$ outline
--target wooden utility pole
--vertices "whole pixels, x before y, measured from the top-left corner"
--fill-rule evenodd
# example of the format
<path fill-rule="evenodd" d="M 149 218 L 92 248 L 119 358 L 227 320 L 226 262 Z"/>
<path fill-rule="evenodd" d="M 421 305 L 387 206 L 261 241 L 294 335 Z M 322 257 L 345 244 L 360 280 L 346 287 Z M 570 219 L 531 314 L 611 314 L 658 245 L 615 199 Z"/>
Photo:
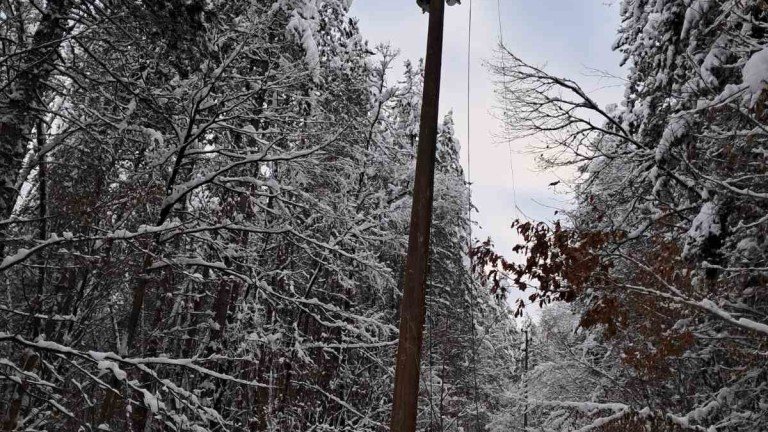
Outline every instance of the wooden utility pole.
<path fill-rule="evenodd" d="M 407 258 L 405 268 L 396 368 L 390 432 L 414 432 L 416 427 L 420 366 L 420 354 L 425 316 L 425 289 L 427 272 L 432 209 L 440 82 L 441 72 L 445 0 L 428 0 L 429 22 L 418 148 Z"/>
<path fill-rule="evenodd" d="M 529 350 L 529 333 L 527 328 L 524 331 L 525 338 L 524 353 L 524 389 L 525 405 L 523 423 L 523 430 L 527 430 L 528 424 L 528 411 L 529 407 L 528 400 L 528 378 L 527 374 L 528 370 Z"/>

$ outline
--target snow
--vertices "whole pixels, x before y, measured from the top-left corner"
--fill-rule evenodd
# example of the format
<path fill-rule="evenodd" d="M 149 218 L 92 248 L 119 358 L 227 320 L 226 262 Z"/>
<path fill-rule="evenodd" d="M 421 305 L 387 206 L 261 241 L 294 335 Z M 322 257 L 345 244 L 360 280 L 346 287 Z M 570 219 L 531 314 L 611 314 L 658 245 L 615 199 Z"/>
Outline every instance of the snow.
<path fill-rule="evenodd" d="M 126 118 L 130 117 L 134 112 L 136 108 L 137 104 L 136 98 L 132 98 L 128 105 L 127 104 L 126 111 L 127 111 L 125 115 Z"/>
<path fill-rule="evenodd" d="M 44 349 L 55 351 L 62 353 L 73 354 L 77 353 L 77 351 L 73 349 L 51 341 L 41 340 L 36 340 L 33 344 L 38 347 Z M 4 334 L 0 333 L 0 337 Z"/>
<path fill-rule="evenodd" d="M 758 250 L 759 246 L 758 241 L 753 237 L 745 238 L 740 240 L 736 245 L 736 249 L 741 252 L 748 252 Z"/>
<path fill-rule="evenodd" d="M 700 68 L 701 75 L 705 83 L 711 87 L 715 87 L 719 84 L 714 72 L 715 68 L 722 66 L 731 53 L 729 46 L 729 42 L 730 42 L 726 36 L 721 36 L 717 40 L 704 59 Z"/>
<path fill-rule="evenodd" d="M 152 143 L 157 145 L 161 147 L 164 145 L 164 138 L 162 134 L 158 131 L 152 128 L 146 127 L 137 127 L 137 129 L 143 133 L 149 138 Z"/>
<path fill-rule="evenodd" d="M 305 52 L 305 62 L 309 67 L 314 79 L 319 78 L 320 55 L 319 48 L 315 36 L 317 26 L 318 12 L 317 7 L 312 0 L 308 0 L 294 10 L 286 28 L 286 31 L 300 42 Z"/>
<path fill-rule="evenodd" d="M 702 206 L 699 212 L 692 222 L 691 226 L 687 234 L 691 238 L 699 241 L 711 236 L 715 236 L 721 234 L 721 227 L 718 214 L 718 206 L 712 202 L 705 202 Z"/>
<path fill-rule="evenodd" d="M 683 39 L 687 36 L 692 28 L 698 24 L 701 19 L 710 9 L 713 0 L 693 0 L 688 7 L 685 14 L 683 27 L 681 32 Z"/>
<path fill-rule="evenodd" d="M 751 99 L 749 104 L 750 108 L 756 104 L 759 97 L 768 83 L 768 46 L 767 46 L 752 55 L 743 68 L 742 72 L 743 82 L 748 88 L 751 95 Z"/>
<path fill-rule="evenodd" d="M 678 116 L 672 118 L 667 125 L 662 135 L 662 137 L 656 149 L 655 159 L 658 164 L 665 159 L 669 152 L 671 145 L 685 134 L 688 128 L 686 120 L 683 116 Z"/>
<path fill-rule="evenodd" d="M 424 13 L 428 13 L 429 11 L 429 0 L 417 0 L 417 3 Z M 460 0 L 446 0 L 446 4 L 449 6 L 453 6 L 457 4 L 460 4 Z"/>
<path fill-rule="evenodd" d="M 156 414 L 159 409 L 159 402 L 157 396 L 145 389 L 139 389 L 143 395 L 143 399 L 145 406 L 147 406 L 151 412 Z"/>
<path fill-rule="evenodd" d="M 53 406 L 59 411 L 70 417 L 74 417 L 74 414 L 70 411 L 68 410 L 59 403 L 53 399 L 49 399 L 48 402 L 49 403 Z"/>
<path fill-rule="evenodd" d="M 698 306 L 731 323 L 764 335 L 768 335 L 768 324 L 759 322 L 745 318 L 737 318 L 714 303 L 713 300 L 705 299 L 698 302 Z"/>
<path fill-rule="evenodd" d="M 9 267 L 14 264 L 24 259 L 31 251 L 25 248 L 19 248 L 15 254 L 6 256 L 0 264 L 0 269 L 3 269 Z"/>
<path fill-rule="evenodd" d="M 105 361 L 97 361 L 97 369 L 104 371 L 111 371 L 117 380 L 124 381 L 128 375 L 125 371 L 121 370 L 115 362 L 109 361 L 103 360 Z"/>
<path fill-rule="evenodd" d="M 110 353 L 102 352 L 89 351 L 88 353 L 94 360 L 99 361 L 104 361 Z"/>
<path fill-rule="evenodd" d="M 256 129 L 251 125 L 249 124 L 250 125 L 246 125 L 243 129 L 244 132 L 249 135 L 256 135 L 257 133 Z"/>

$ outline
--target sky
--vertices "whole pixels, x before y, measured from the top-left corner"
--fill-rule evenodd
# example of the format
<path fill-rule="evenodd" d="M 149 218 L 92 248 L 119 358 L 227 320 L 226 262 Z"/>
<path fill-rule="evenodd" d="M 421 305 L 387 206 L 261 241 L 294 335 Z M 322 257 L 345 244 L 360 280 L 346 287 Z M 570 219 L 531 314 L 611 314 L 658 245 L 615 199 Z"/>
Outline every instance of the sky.
<path fill-rule="evenodd" d="M 569 207 L 567 188 L 548 186 L 552 182 L 571 175 L 567 172 L 545 172 L 538 168 L 534 156 L 527 152 L 532 142 L 510 141 L 504 138 L 501 125 L 494 114 L 498 106 L 494 93 L 494 77 L 484 65 L 493 60 L 500 33 L 507 48 L 526 62 L 545 67 L 548 72 L 575 80 L 600 104 L 619 102 L 623 93 L 620 83 L 595 77 L 589 70 L 604 70 L 618 76 L 627 75 L 619 66 L 621 56 L 611 50 L 620 21 L 617 1 L 595 0 L 474 0 L 472 6 L 471 56 L 468 57 L 469 0 L 462 0 L 462 4 L 446 8 L 446 15 L 440 108 L 442 115 L 453 109 L 457 136 L 461 140 L 463 168 L 471 174 L 473 201 L 478 210 L 472 217 L 478 224 L 473 235 L 479 239 L 492 238 L 499 252 L 511 258 L 516 239 L 509 227 L 514 219 L 552 220 L 556 209 Z M 415 0 L 353 0 L 350 15 L 358 18 L 362 34 L 371 44 L 388 43 L 401 51 L 400 61 L 420 59 L 425 54 L 428 15 L 422 13 Z M 467 166 L 468 143 L 471 149 L 470 170 Z M 468 100 L 467 73 L 468 59 L 470 66 Z M 390 83 L 396 82 L 400 76 L 391 76 Z"/>

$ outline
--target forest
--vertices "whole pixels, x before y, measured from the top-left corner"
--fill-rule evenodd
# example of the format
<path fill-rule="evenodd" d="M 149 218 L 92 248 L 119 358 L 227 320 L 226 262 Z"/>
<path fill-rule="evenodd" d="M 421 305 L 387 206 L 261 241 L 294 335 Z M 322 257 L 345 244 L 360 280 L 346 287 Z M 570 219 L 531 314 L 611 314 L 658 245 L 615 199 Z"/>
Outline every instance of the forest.
<path fill-rule="evenodd" d="M 0 0 L 0 431 L 396 431 L 390 426 L 416 170 L 425 83 L 425 60 L 404 58 L 395 46 L 369 43 L 350 11 L 352 0 Z M 571 207 L 550 220 L 510 219 L 507 235 L 518 244 L 510 256 L 476 235 L 471 184 L 451 110 L 441 111 L 436 125 L 431 227 L 420 355 L 416 430 L 426 432 L 767 431 L 768 425 L 768 3 L 763 0 L 619 0 L 621 20 L 613 47 L 626 70 L 621 99 L 603 106 L 573 77 L 562 77 L 528 61 L 503 42 L 484 66 L 493 73 L 504 139 L 536 138 L 535 152 L 543 169 L 572 169 Z M 418 0 L 428 15 L 446 0 Z M 447 0 L 448 9 L 467 8 L 470 1 Z"/>

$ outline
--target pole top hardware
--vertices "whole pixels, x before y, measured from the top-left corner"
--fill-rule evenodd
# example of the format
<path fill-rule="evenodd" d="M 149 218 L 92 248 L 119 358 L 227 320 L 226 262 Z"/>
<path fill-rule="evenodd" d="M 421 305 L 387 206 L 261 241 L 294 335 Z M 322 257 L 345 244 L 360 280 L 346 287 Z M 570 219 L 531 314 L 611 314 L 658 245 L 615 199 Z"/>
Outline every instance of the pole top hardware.
<path fill-rule="evenodd" d="M 429 8 L 430 0 L 416 0 L 416 2 L 420 8 L 421 8 L 424 13 L 429 13 Z M 460 4 L 460 0 L 446 0 L 447 5 L 452 6 L 458 4 Z"/>

